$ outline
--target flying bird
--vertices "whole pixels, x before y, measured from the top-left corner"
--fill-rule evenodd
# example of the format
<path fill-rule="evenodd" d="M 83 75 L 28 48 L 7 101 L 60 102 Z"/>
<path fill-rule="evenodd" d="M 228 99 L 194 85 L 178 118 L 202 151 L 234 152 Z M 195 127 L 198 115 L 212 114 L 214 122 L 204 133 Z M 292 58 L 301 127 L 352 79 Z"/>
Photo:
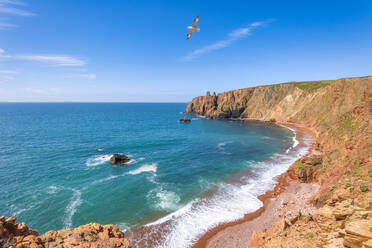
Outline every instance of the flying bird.
<path fill-rule="evenodd" d="M 187 35 L 187 41 L 190 38 L 192 33 L 194 32 L 198 32 L 201 30 L 198 28 L 196 28 L 197 23 L 199 19 L 199 16 L 197 16 L 194 21 L 192 25 L 193 26 L 189 26 L 186 28 L 190 31 L 189 32 Z"/>

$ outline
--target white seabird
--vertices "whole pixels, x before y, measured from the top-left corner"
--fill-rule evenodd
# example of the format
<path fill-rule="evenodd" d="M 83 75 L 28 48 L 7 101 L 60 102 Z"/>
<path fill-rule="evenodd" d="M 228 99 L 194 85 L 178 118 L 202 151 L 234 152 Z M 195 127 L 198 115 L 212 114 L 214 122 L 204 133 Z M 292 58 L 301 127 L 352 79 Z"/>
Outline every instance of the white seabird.
<path fill-rule="evenodd" d="M 197 23 L 199 19 L 199 16 L 197 16 L 194 21 L 192 26 L 188 26 L 187 28 L 189 31 L 189 33 L 187 35 L 187 39 L 189 39 L 190 38 L 192 33 L 194 32 L 198 32 L 201 30 L 198 28 L 196 28 Z"/>

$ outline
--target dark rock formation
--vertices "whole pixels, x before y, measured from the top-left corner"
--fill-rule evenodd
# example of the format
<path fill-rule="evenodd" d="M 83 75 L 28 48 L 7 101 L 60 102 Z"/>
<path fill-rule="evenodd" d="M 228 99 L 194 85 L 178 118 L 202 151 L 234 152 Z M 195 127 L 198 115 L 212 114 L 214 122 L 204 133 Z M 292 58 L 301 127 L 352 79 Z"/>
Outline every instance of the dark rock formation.
<path fill-rule="evenodd" d="M 178 121 L 180 122 L 189 123 L 192 121 L 187 117 L 186 116 L 182 118 Z"/>
<path fill-rule="evenodd" d="M 111 164 L 120 165 L 126 165 L 130 160 L 126 155 L 120 154 L 113 154 L 114 155 L 110 158 L 110 162 Z"/>

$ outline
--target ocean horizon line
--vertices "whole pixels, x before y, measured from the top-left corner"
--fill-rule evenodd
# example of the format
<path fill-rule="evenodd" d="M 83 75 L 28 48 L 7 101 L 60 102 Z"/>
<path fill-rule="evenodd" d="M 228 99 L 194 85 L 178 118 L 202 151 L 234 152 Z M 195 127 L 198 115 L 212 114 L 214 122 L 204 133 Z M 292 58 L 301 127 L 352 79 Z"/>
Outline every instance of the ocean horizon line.
<path fill-rule="evenodd" d="M 188 102 L 133 102 L 117 102 L 101 101 L 103 102 L 96 101 L 98 102 L 90 101 L 29 101 L 31 102 L 25 101 L 0 101 L 0 104 L 8 103 L 12 103 L 16 104 L 21 103 L 131 103 L 150 104 L 161 104 L 178 103 L 182 103 L 186 104 Z"/>

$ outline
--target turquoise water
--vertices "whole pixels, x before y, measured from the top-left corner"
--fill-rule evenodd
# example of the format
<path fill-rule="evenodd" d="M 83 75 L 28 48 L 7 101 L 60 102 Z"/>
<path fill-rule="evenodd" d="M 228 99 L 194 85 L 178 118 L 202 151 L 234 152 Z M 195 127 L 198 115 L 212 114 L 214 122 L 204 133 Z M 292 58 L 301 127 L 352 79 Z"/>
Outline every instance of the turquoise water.
<path fill-rule="evenodd" d="M 172 247 L 185 247 L 206 228 L 227 220 L 237 218 L 243 212 L 256 209 L 260 204 L 254 196 L 272 186 L 273 175 L 282 171 L 285 166 L 269 167 L 265 162 L 281 154 L 288 154 L 288 149 L 294 145 L 293 132 L 283 127 L 266 125 L 254 122 L 250 123 L 210 120 L 196 116 L 190 116 L 193 121 L 189 124 L 178 123 L 187 104 L 179 103 L 170 104 L 140 103 L 0 103 L 0 176 L 1 180 L 0 207 L 0 215 L 14 215 L 41 233 L 51 229 L 69 228 L 92 222 L 117 224 L 124 230 L 144 224 L 154 225 L 187 216 L 189 225 L 202 225 L 205 214 L 218 209 L 222 217 L 200 229 L 186 240 Z M 241 190 L 259 177 L 263 176 L 251 189 L 245 188 L 252 198 L 252 202 L 241 208 L 234 201 L 234 190 Z M 125 153 L 133 160 L 127 167 L 111 166 L 108 161 L 112 153 Z M 229 183 L 229 179 L 242 172 L 251 170 L 252 174 Z M 174 240 L 178 234 L 169 234 L 167 244 L 173 244 Z M 177 226 L 173 222 L 172 230 L 190 228 Z M 206 192 L 215 192 L 213 197 L 204 198 Z M 200 216 L 196 215 L 201 208 L 205 213 Z M 226 197 L 230 197 L 229 201 L 220 200 Z M 276 172 L 272 172 L 272 168 L 279 168 Z M 103 147 L 102 153 L 96 150 Z M 217 203 L 215 197 L 220 197 Z"/>

